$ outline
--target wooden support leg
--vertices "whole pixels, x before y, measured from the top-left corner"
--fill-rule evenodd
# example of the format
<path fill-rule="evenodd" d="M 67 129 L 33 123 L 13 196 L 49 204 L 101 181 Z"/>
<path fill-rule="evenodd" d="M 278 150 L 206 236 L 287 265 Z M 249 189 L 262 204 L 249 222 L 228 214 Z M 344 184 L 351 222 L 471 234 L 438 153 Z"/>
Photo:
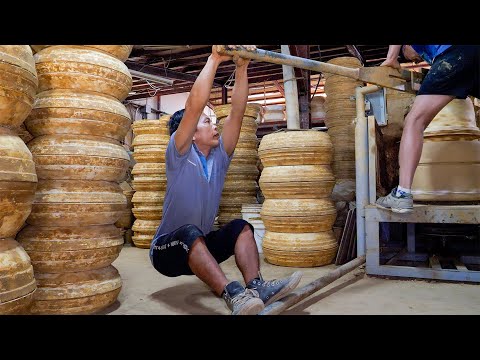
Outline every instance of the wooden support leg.
<path fill-rule="evenodd" d="M 407 249 L 409 253 L 414 253 L 415 251 L 415 223 L 408 223 L 407 226 Z"/>

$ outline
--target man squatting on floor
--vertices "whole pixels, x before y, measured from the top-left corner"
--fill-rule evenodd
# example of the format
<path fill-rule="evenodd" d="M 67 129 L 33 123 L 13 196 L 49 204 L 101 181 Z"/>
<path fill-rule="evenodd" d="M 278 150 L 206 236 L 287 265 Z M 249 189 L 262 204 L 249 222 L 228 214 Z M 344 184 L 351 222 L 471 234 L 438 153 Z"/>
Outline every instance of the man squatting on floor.
<path fill-rule="evenodd" d="M 237 57 L 233 58 L 236 65 L 231 111 L 224 124 L 222 136 L 217 132 L 217 128 L 203 111 L 207 104 L 217 69 L 222 62 L 232 60 L 231 56 L 220 55 L 213 45 L 212 52 L 194 84 L 185 105 L 185 109 L 179 110 L 172 115 L 168 124 L 171 136 L 166 152 L 166 164 L 167 186 L 163 208 L 163 217 L 151 244 L 150 253 L 151 262 L 157 271 L 166 276 L 195 275 L 205 283 L 219 296 L 222 296 L 233 315 L 258 314 L 264 307 L 291 292 L 299 283 L 302 273 L 298 271 L 283 279 L 264 281 L 260 273 L 259 256 L 251 224 L 241 219 L 234 220 L 216 231 L 211 231 L 218 210 L 225 179 L 239 136 L 248 97 L 248 85 L 247 68 L 250 60 Z M 247 287 L 242 286 L 239 281 L 229 281 L 219 265 L 233 255 Z M 249 50 L 256 47 L 246 45 Z"/>

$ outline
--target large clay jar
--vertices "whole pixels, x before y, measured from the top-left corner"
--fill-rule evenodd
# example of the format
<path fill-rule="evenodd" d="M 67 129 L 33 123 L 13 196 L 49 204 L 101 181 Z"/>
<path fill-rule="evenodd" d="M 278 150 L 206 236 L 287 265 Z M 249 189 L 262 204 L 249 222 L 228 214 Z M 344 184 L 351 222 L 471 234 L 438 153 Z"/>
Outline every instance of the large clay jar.
<path fill-rule="evenodd" d="M 103 52 L 113 56 L 123 62 L 127 60 L 133 48 L 133 45 L 67 45 L 73 47 L 80 47 L 87 48 Z M 48 47 L 54 46 L 56 45 L 31 45 L 32 49 L 36 52 L 38 52 Z"/>
<path fill-rule="evenodd" d="M 132 173 L 134 177 L 132 184 L 135 191 L 165 191 L 167 182 L 166 176 L 166 172 L 165 163 L 136 163 L 133 168 Z"/>
<path fill-rule="evenodd" d="M 67 89 L 75 91 L 88 91 L 112 96 L 121 101 L 127 97 L 132 85 L 132 77 L 126 65 L 119 60 L 111 56 L 98 51 L 93 51 L 86 48 L 63 46 L 53 46 L 42 50 L 34 55 L 39 83 L 38 92 L 56 89 Z"/>
<path fill-rule="evenodd" d="M 116 268 L 111 265 L 100 269 L 79 272 L 65 273 L 35 273 L 38 288 L 34 297 L 34 302 L 31 308 L 31 314 L 92 314 L 104 309 L 116 301 L 122 286 L 122 280 Z"/>
<path fill-rule="evenodd" d="M 136 219 L 141 220 L 157 220 L 157 226 L 162 218 L 163 204 L 165 192 L 161 191 L 136 191 L 132 198 L 132 200 L 134 207 L 132 210 L 134 215 Z M 138 222 L 136 228 L 138 228 Z M 140 229 L 138 230 L 142 231 L 144 230 Z"/>
<path fill-rule="evenodd" d="M 152 240 L 160 223 L 160 220 L 142 220 L 136 219 L 132 228 L 134 232 L 134 236 L 132 239 L 136 247 L 143 248 L 149 248 Z"/>
<path fill-rule="evenodd" d="M 412 192 L 415 201 L 448 201 L 452 202 L 463 201 L 480 201 L 480 141 L 476 140 L 474 141 L 427 141 L 424 143 L 421 158 L 413 179 Z"/>
<path fill-rule="evenodd" d="M 33 160 L 30 152 L 24 142 L 10 130 L 5 128 L 0 127 L 0 239 L 10 237 L 14 237 L 29 215 L 31 211 L 37 185 L 37 177 Z"/>
<path fill-rule="evenodd" d="M 168 140 L 165 136 L 157 134 L 139 134 L 141 135 L 136 135 L 133 141 L 134 151 L 133 156 L 136 162 L 148 162 L 152 163 L 157 162 L 161 162 L 165 163 L 165 155 L 168 143 Z"/>
<path fill-rule="evenodd" d="M 329 165 L 289 165 L 285 166 L 273 166 L 264 168 L 259 181 L 262 192 L 265 197 L 270 199 L 277 198 L 301 198 L 308 199 L 329 197 L 335 184 L 335 178 Z"/>
<path fill-rule="evenodd" d="M 329 198 L 317 199 L 269 199 L 267 198 L 263 204 L 261 216 L 267 230 L 275 232 L 303 233 L 312 232 L 322 232 L 331 230 L 336 217 L 336 209 L 334 204 Z"/>
<path fill-rule="evenodd" d="M 306 267 L 312 267 L 324 265 L 332 263 L 333 259 L 335 258 L 338 246 L 333 231 L 329 231 L 314 233 L 283 233 L 267 231 L 264 236 L 262 245 L 264 254 L 268 262 L 274 264 L 283 266 Z"/>
<path fill-rule="evenodd" d="M 0 126 L 4 126 L 12 128 L 16 128 L 21 125 L 30 112 L 33 106 L 38 84 L 37 73 L 35 68 L 35 64 L 32 52 L 28 45 L 0 45 Z"/>
<path fill-rule="evenodd" d="M 264 167 L 284 165 L 326 165 L 331 163 L 333 154 L 333 150 L 332 143 L 328 134 L 314 130 L 309 131 L 292 131 L 270 134 L 263 137 L 258 151 L 262 163 Z"/>
<path fill-rule="evenodd" d="M 36 166 L 37 174 L 39 179 L 76 180 L 101 180 L 119 182 L 126 176 L 126 172 L 129 166 L 130 157 L 124 148 L 116 141 L 96 136 L 74 135 L 47 135 L 38 137 L 31 141 L 28 146 L 32 153 Z"/>
<path fill-rule="evenodd" d="M 34 202 L 31 213 L 27 220 L 27 224 L 38 226 L 73 226 L 104 225 L 113 224 L 120 218 L 127 205 L 126 198 L 121 188 L 117 183 L 104 181 L 76 180 L 39 180 Z"/>
<path fill-rule="evenodd" d="M 26 313 L 31 305 L 36 287 L 36 282 L 34 276 L 34 272 L 28 255 L 22 247 L 13 239 L 4 239 L 0 241 L 0 315 L 7 314 L 19 314 Z"/>
<path fill-rule="evenodd" d="M 58 134 L 59 135 L 90 135 L 111 138 L 119 141 L 123 141 L 131 125 L 130 115 L 124 105 L 115 98 L 97 93 L 86 92 L 57 89 L 43 92 L 37 94 L 34 106 L 30 114 L 25 121 L 28 131 L 34 136 Z"/>
<path fill-rule="evenodd" d="M 473 104 L 470 98 L 464 99 L 454 99 L 439 112 L 425 130 L 424 135 L 425 139 L 431 141 L 460 140 L 459 136 L 461 136 L 461 140 L 474 140 L 480 138 L 480 130 L 477 126 Z"/>
<path fill-rule="evenodd" d="M 133 131 L 136 136 L 138 135 L 153 134 L 163 135 L 167 137 L 166 142 L 168 142 L 170 135 L 168 126 L 168 122 L 170 118 L 170 115 L 165 115 L 157 119 L 149 119 L 137 120 L 133 123 L 132 127 Z"/>
<path fill-rule="evenodd" d="M 124 242 L 121 231 L 113 225 L 100 225 L 98 226 L 74 227 L 27 226 L 18 234 L 17 239 L 29 255 L 35 272 L 52 273 L 74 272 L 92 270 L 109 266 L 118 257 Z"/>

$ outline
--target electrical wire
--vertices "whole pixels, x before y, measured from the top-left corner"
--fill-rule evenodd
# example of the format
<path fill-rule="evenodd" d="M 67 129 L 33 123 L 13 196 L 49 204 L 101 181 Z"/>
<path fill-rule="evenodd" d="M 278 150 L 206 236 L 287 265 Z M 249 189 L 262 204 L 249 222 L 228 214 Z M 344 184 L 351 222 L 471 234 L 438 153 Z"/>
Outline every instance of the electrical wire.
<path fill-rule="evenodd" d="M 311 101 L 316 93 L 318 87 L 320 82 L 321 76 L 322 78 L 322 73 L 320 73 L 319 76 L 315 89 L 311 96 L 310 101 Z M 321 63 L 321 52 L 320 45 L 317 45 L 319 50 L 319 60 Z"/>

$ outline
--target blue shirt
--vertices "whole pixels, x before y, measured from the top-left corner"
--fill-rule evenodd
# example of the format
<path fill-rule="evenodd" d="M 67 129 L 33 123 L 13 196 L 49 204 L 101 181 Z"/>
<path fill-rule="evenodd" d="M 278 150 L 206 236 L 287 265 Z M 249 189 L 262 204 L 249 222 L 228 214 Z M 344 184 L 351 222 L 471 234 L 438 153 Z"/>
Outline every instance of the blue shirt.
<path fill-rule="evenodd" d="M 414 50 L 426 61 L 430 64 L 432 64 L 436 57 L 452 46 L 453 45 L 411 45 Z"/>
<path fill-rule="evenodd" d="M 176 133 L 173 133 L 166 150 L 166 165 L 167 187 L 164 200 L 162 221 L 155 234 L 155 240 L 163 235 L 171 232 L 186 224 L 196 225 L 205 235 L 211 231 L 218 211 L 221 196 L 227 171 L 233 155 L 229 157 L 224 148 L 222 136 L 220 137 L 219 146 L 211 150 L 207 158 L 205 158 L 193 143 L 189 151 L 182 155 L 177 151 L 174 140 Z M 200 158 L 204 157 L 204 163 Z"/>

